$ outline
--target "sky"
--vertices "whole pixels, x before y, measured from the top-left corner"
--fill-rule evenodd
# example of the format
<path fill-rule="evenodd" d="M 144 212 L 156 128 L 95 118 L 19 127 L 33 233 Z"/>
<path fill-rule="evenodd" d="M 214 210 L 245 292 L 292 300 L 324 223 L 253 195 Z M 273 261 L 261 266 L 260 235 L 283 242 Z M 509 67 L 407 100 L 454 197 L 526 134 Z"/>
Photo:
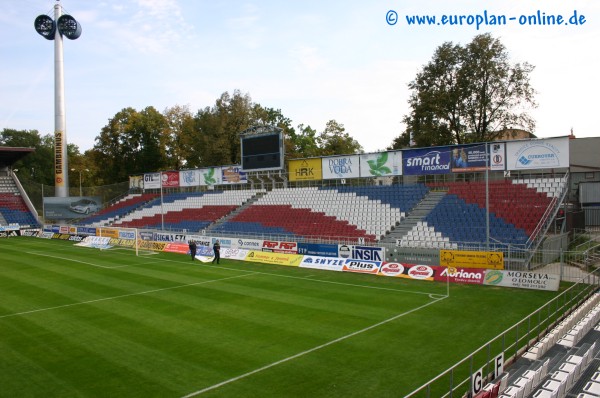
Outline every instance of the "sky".
<path fill-rule="evenodd" d="M 443 42 L 467 45 L 477 34 L 490 33 L 505 45 L 512 63 L 527 62 L 536 66 L 530 77 L 538 107 L 530 112 L 536 121 L 535 135 L 540 138 L 564 136 L 573 131 L 576 137 L 600 136 L 597 124 L 600 53 L 600 0 L 413 0 L 318 0 L 238 1 L 174 0 L 4 0 L 0 22 L 0 129 L 37 130 L 43 135 L 54 132 L 54 43 L 37 34 L 33 22 L 39 14 L 54 16 L 55 3 L 80 23 L 83 32 L 78 40 L 64 39 L 64 72 L 67 142 L 78 146 L 81 152 L 92 148 L 102 128 L 122 109 L 130 107 L 140 111 L 151 105 L 161 112 L 176 105 L 187 106 L 193 112 L 213 106 L 222 93 L 239 90 L 261 106 L 279 109 L 296 127 L 302 123 L 322 132 L 328 120 L 335 120 L 369 152 L 385 149 L 405 129 L 401 119 L 408 113 L 409 84 Z M 519 23 L 538 13 L 542 16 L 562 16 L 565 22 L 560 25 Z M 410 25 L 407 18 L 418 15 L 436 16 L 435 25 Z M 505 16 L 506 24 L 492 24 L 495 17 Z M 455 19 L 463 24 L 439 23 L 446 16 L 446 22 Z"/>

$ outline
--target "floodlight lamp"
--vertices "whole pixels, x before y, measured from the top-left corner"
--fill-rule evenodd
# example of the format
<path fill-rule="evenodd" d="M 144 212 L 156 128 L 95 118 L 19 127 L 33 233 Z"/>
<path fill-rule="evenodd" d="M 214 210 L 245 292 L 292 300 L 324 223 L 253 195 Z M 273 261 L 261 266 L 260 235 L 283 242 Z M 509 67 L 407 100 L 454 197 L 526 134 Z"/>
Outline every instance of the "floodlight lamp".
<path fill-rule="evenodd" d="M 82 30 L 81 26 L 71 15 L 65 14 L 58 18 L 57 23 L 59 32 L 65 36 L 69 39 L 74 40 L 80 37 Z"/>
<path fill-rule="evenodd" d="M 34 26 L 37 32 L 42 36 L 48 40 L 54 40 L 56 28 L 56 25 L 53 19 L 47 15 L 39 15 L 34 22 Z"/>

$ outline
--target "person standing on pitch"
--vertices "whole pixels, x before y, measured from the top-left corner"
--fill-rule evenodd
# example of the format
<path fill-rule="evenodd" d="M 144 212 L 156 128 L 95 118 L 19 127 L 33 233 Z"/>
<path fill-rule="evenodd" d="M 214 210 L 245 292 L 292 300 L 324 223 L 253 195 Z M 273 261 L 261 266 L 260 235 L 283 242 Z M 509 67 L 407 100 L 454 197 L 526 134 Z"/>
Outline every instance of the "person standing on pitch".
<path fill-rule="evenodd" d="M 197 247 L 197 246 L 195 241 L 191 240 L 189 243 L 189 248 L 192 260 L 192 262 L 195 258 Z"/>
<path fill-rule="evenodd" d="M 215 260 L 218 265 L 220 261 L 220 244 L 219 240 L 216 240 L 213 246 L 214 256 L 214 258 L 212 262 L 214 264 L 215 262 Z"/>

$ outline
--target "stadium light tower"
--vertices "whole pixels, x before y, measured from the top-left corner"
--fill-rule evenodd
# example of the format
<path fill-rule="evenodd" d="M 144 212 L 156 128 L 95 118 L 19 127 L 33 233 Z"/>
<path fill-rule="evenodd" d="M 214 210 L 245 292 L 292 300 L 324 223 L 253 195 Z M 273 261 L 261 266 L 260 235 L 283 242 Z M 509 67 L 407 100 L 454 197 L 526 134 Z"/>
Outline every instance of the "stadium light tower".
<path fill-rule="evenodd" d="M 77 21 L 71 16 L 67 14 L 62 14 L 62 8 L 58 0 L 54 7 L 54 21 L 49 15 L 39 15 L 34 22 L 34 27 L 39 34 L 48 40 L 54 40 L 55 108 L 55 128 L 54 132 L 55 144 L 55 157 L 54 161 L 55 177 L 55 195 L 58 197 L 69 197 L 69 192 L 68 165 L 67 150 L 66 127 L 64 92 L 63 45 L 62 37 L 63 35 L 72 40 L 77 39 L 81 34 L 81 27 Z"/>

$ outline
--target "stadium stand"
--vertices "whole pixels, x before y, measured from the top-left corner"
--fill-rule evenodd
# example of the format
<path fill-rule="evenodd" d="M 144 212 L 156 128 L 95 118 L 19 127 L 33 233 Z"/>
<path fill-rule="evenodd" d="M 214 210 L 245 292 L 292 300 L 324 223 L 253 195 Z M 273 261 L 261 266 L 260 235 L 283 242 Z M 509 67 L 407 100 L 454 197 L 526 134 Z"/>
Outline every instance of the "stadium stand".
<path fill-rule="evenodd" d="M 278 234 L 311 238 L 336 239 L 371 242 L 377 241 L 402 221 L 406 215 L 424 196 L 428 190 L 424 184 L 410 184 L 412 185 L 341 187 L 333 188 L 329 187 L 283 188 L 273 190 L 223 224 L 215 227 L 212 231 L 228 233 L 240 232 L 258 234 Z"/>
<path fill-rule="evenodd" d="M 119 218 L 111 225 L 119 227 L 143 227 L 152 228 L 163 227 L 170 230 L 182 230 L 201 231 L 219 219 L 227 215 L 255 196 L 261 190 L 240 190 L 238 191 L 217 191 L 186 193 L 176 193 L 165 195 L 162 199 L 156 198 L 132 212 Z"/>
<path fill-rule="evenodd" d="M 18 224 L 22 226 L 38 226 L 39 224 L 35 216 L 29 210 L 14 180 L 9 176 L 0 176 L 0 225 Z"/>
<path fill-rule="evenodd" d="M 97 213 L 80 221 L 79 224 L 86 225 L 92 225 L 101 226 L 119 219 L 129 213 L 159 196 L 159 194 L 153 193 L 146 193 L 142 194 L 130 194 L 117 201 L 112 205 L 101 210 Z"/>

